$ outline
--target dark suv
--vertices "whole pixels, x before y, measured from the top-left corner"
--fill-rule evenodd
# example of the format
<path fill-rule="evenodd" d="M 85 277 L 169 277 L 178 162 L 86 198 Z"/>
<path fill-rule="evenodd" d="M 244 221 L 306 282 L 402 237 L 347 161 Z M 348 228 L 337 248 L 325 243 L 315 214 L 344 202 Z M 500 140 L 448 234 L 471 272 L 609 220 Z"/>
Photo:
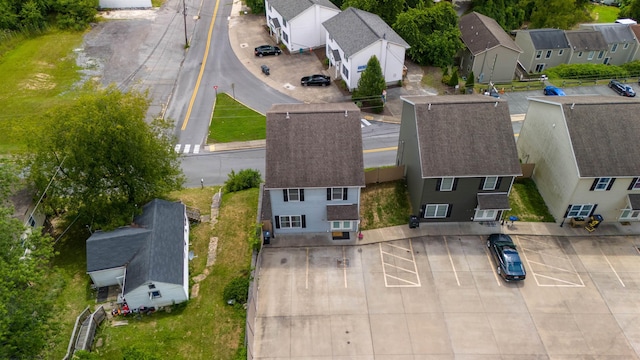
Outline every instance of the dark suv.
<path fill-rule="evenodd" d="M 524 280 L 526 276 L 526 272 L 518 253 L 516 246 L 510 236 L 505 234 L 491 234 L 487 240 L 487 245 L 497 264 L 497 273 L 507 281 L 518 281 Z"/>
<path fill-rule="evenodd" d="M 635 91 L 633 89 L 630 85 L 623 84 L 616 80 L 611 80 L 609 84 L 608 85 L 609 87 L 620 95 L 623 96 L 631 97 L 635 97 L 636 95 Z"/>
<path fill-rule="evenodd" d="M 260 57 L 268 55 L 274 55 L 278 56 L 282 53 L 281 49 L 275 46 L 269 45 L 262 45 L 257 47 L 256 47 L 254 51 L 255 56 L 259 56 Z"/>

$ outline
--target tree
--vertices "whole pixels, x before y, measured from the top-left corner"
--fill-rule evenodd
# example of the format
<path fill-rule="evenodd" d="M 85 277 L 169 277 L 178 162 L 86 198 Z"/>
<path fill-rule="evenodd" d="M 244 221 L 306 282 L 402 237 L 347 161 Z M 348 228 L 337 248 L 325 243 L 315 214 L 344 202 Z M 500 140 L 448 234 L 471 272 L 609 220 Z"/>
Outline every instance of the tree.
<path fill-rule="evenodd" d="M 475 80 L 473 71 L 471 71 L 468 75 L 466 80 L 465 83 L 465 87 L 468 89 L 473 88 L 475 84 Z"/>
<path fill-rule="evenodd" d="M 640 19 L 640 0 L 624 0 L 621 4 L 619 15 L 620 18 L 631 18 L 636 20 Z"/>
<path fill-rule="evenodd" d="M 501 27 L 507 31 L 520 28 L 524 21 L 528 19 L 526 15 L 526 6 L 529 1 L 515 0 L 473 0 L 473 11 L 480 13 L 493 19 L 501 25 Z"/>
<path fill-rule="evenodd" d="M 351 7 L 372 13 L 377 15 L 388 24 L 392 24 L 396 21 L 396 17 L 402 12 L 405 6 L 405 0 L 344 0 L 341 8 L 344 10 Z"/>
<path fill-rule="evenodd" d="M 260 0 L 247 0 L 246 3 L 249 8 L 251 8 L 251 12 L 254 14 L 264 14 L 265 12 L 265 8 L 264 1 Z"/>
<path fill-rule="evenodd" d="M 590 16 L 584 5 L 580 6 L 576 3 L 576 0 L 535 0 L 534 8 L 531 14 L 531 28 L 549 28 L 570 29 L 576 24 L 580 22 L 586 22 L 590 20 Z"/>
<path fill-rule="evenodd" d="M 381 111 L 383 105 L 382 96 L 383 92 L 386 88 L 386 84 L 379 61 L 374 54 L 369 60 L 365 69 L 362 73 L 358 83 L 357 89 L 355 90 L 352 98 L 355 101 L 361 101 L 364 108 L 371 108 L 375 111 Z"/>
<path fill-rule="evenodd" d="M 3 162 L 0 166 L 0 280 L 0 339 L 0 359 L 17 359 L 36 358 L 41 350 L 45 347 L 52 307 L 52 296 L 45 286 L 47 268 L 53 254 L 51 237 L 43 236 L 39 230 L 28 231 L 21 221 L 13 217 L 13 209 L 8 206 L 8 194 L 13 185 L 19 183 L 13 174 L 17 173 L 10 164 Z"/>
<path fill-rule="evenodd" d="M 183 176 L 179 165 L 178 154 L 172 149 L 173 136 L 168 135 L 173 126 L 169 121 L 157 119 L 149 124 L 145 122 L 145 115 L 150 101 L 146 93 L 135 92 L 123 93 L 112 86 L 105 89 L 96 89 L 92 92 L 86 91 L 72 104 L 61 106 L 47 113 L 42 120 L 42 131 L 34 136 L 34 155 L 29 159 L 30 171 L 29 177 L 41 194 L 46 191 L 45 204 L 50 211 L 62 215 L 69 220 L 75 219 L 96 229 L 109 229 L 130 223 L 132 219 L 146 202 L 180 188 L 183 182 Z"/>
<path fill-rule="evenodd" d="M 440 67 L 445 67 L 451 65 L 457 52 L 464 47 L 460 38 L 461 34 L 458 25 L 458 17 L 451 3 L 443 1 L 431 7 L 418 7 L 399 14 L 392 28 L 411 46 L 406 53 L 412 60 L 421 65 L 432 65 Z"/>

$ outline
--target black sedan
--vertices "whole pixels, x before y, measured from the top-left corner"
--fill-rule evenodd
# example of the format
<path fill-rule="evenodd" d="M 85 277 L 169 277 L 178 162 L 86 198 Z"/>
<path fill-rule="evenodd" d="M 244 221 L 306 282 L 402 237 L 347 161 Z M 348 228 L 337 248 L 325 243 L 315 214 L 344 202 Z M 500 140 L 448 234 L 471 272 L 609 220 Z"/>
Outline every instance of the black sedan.
<path fill-rule="evenodd" d="M 514 243 L 510 236 L 505 234 L 491 234 L 487 240 L 487 245 L 497 264 L 497 273 L 507 281 L 513 281 L 524 280 L 526 276 L 526 272 Z"/>
<path fill-rule="evenodd" d="M 315 85 L 320 86 L 326 86 L 330 85 L 332 79 L 328 76 L 319 74 L 313 74 L 315 75 L 306 76 L 302 78 L 301 79 L 301 85 L 304 86 L 311 86 Z"/>
<path fill-rule="evenodd" d="M 281 49 L 275 46 L 269 45 L 263 45 L 256 47 L 254 50 L 254 55 L 257 56 L 261 57 L 269 55 L 274 55 L 278 56 L 282 53 Z"/>

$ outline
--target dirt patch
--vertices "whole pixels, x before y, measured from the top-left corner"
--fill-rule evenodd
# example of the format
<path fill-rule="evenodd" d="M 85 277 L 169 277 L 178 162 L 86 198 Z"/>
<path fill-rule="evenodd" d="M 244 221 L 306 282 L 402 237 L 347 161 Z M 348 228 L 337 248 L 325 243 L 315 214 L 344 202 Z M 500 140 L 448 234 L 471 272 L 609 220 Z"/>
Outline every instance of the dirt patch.
<path fill-rule="evenodd" d="M 24 81 L 19 85 L 20 89 L 29 90 L 50 90 L 56 88 L 56 83 L 52 81 L 52 76 L 44 73 L 35 73 L 32 78 Z"/>

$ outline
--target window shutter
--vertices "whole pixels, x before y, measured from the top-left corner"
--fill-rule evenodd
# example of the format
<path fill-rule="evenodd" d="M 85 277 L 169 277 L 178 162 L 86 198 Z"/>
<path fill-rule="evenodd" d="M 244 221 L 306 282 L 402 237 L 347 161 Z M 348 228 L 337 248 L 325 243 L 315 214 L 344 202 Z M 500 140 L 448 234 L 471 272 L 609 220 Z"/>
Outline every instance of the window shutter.
<path fill-rule="evenodd" d="M 306 228 L 306 215 L 301 215 L 302 223 L 302 228 Z"/>
<path fill-rule="evenodd" d="M 599 204 L 594 204 L 594 205 L 589 215 L 590 216 L 592 216 L 594 213 L 598 205 Z"/>
<path fill-rule="evenodd" d="M 567 218 L 567 217 L 572 206 L 573 205 L 569 205 L 567 208 L 567 210 L 566 210 L 564 215 L 563 218 Z"/>
<path fill-rule="evenodd" d="M 495 189 L 499 189 L 501 184 L 502 178 L 503 177 L 498 177 L 496 182 Z"/>
<path fill-rule="evenodd" d="M 332 198 L 332 190 L 331 188 L 327 188 L 327 201 L 330 201 Z"/>
<path fill-rule="evenodd" d="M 300 195 L 300 201 L 304 201 L 304 189 L 300 189 L 299 191 Z"/>
<path fill-rule="evenodd" d="M 479 190 L 483 190 L 485 180 L 487 179 L 485 178 L 480 178 Z"/>
<path fill-rule="evenodd" d="M 595 188 L 599 180 L 599 178 L 598 178 L 594 179 L 594 180 L 590 189 L 590 191 L 594 191 Z"/>
<path fill-rule="evenodd" d="M 348 198 L 348 188 L 344 187 L 346 188 L 343 188 L 343 200 L 347 200 Z"/>
<path fill-rule="evenodd" d="M 426 204 L 425 204 L 420 207 L 420 217 L 424 217 L 425 216 L 426 208 Z"/>
<path fill-rule="evenodd" d="M 637 176 L 636 178 L 633 178 L 627 190 L 633 190 L 634 185 L 635 185 L 638 180 Z"/>
<path fill-rule="evenodd" d="M 455 191 L 457 187 L 458 179 L 459 178 L 455 178 L 453 183 L 452 190 L 453 191 Z"/>
<path fill-rule="evenodd" d="M 279 230 L 280 226 L 280 220 L 279 216 L 275 216 L 275 224 L 276 228 L 278 228 Z"/>
<path fill-rule="evenodd" d="M 442 183 L 442 179 L 441 178 L 437 179 L 435 192 L 436 191 L 440 191 L 441 183 Z"/>
<path fill-rule="evenodd" d="M 446 216 L 448 219 L 451 215 L 452 209 L 452 204 L 448 204 L 448 207 Z"/>
<path fill-rule="evenodd" d="M 284 202 L 288 202 L 288 194 L 287 189 L 283 189 L 283 194 Z"/>
<path fill-rule="evenodd" d="M 611 189 L 616 179 L 617 178 L 611 178 L 611 179 L 606 189 L 607 191 Z"/>

